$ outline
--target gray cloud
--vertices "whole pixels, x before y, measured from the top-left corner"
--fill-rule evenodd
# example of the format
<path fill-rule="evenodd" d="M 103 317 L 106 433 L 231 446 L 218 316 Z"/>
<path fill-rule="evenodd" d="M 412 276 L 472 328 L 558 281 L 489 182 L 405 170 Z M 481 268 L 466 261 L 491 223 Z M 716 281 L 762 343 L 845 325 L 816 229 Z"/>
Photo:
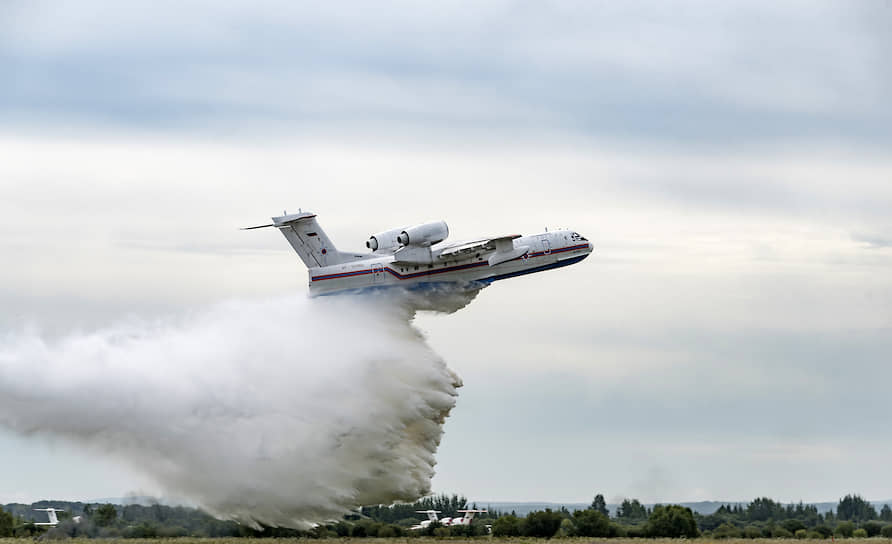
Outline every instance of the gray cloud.
<path fill-rule="evenodd" d="M 871 248 L 879 249 L 888 248 L 892 248 L 892 235 L 887 235 L 879 232 L 877 233 L 852 233 L 852 239 L 858 242 L 860 242 Z"/>
<path fill-rule="evenodd" d="M 701 436 L 710 441 L 737 436 L 820 436 L 827 428 L 835 429 L 834 436 L 860 437 L 886 425 L 885 394 L 892 372 L 882 364 L 892 347 L 890 328 L 868 331 L 837 332 L 818 335 L 811 332 L 745 331 L 730 333 L 702 330 L 679 331 L 666 328 L 636 333 L 592 331 L 586 364 L 594 371 L 589 379 L 580 379 L 587 371 L 532 372 L 500 394 L 505 417 L 512 413 L 517 426 L 539 422 L 543 436 L 556 439 L 575 430 L 609 437 L 631 432 L 675 442 L 674 436 Z M 630 363 L 615 348 L 635 349 L 645 345 L 653 351 L 654 366 L 635 370 L 620 378 L 605 378 L 598 373 L 599 368 Z M 685 353 L 675 362 L 667 354 Z"/>
<path fill-rule="evenodd" d="M 273 2 L 260 9 L 185 7 L 173 19 L 161 8 L 126 9 L 96 1 L 75 12 L 54 13 L 18 4 L 15 24 L 2 42 L 0 60 L 13 83 L 0 90 L 0 113 L 16 121 L 94 123 L 147 128 L 206 127 L 240 128 L 278 126 L 291 132 L 312 131 L 333 123 L 398 122 L 404 131 L 477 132 L 484 137 L 492 128 L 509 135 L 520 127 L 618 139 L 707 144 L 749 144 L 791 140 L 841 140 L 878 145 L 891 139 L 885 98 L 892 91 L 887 70 L 877 70 L 882 30 L 862 23 L 874 14 L 856 14 L 802 5 L 746 4 L 718 6 L 691 3 L 669 10 L 648 1 L 621 8 L 605 3 L 535 4 L 509 2 L 478 6 L 451 4 L 436 15 L 395 3 L 361 16 L 329 8 Z"/>

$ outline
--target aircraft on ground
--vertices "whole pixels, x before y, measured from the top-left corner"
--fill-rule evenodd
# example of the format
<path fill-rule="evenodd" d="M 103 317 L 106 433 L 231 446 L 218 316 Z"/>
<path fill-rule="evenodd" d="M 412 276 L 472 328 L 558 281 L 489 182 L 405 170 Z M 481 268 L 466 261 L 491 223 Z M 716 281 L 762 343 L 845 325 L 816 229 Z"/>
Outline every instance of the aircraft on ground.
<path fill-rule="evenodd" d="M 33 511 L 47 512 L 48 518 L 48 522 L 37 522 L 32 525 L 39 526 L 54 527 L 59 524 L 59 520 L 56 512 L 64 512 L 64 509 L 48 508 L 34 508 Z M 81 516 L 76 516 L 71 519 L 76 523 L 79 523 L 81 520 Z"/>
<path fill-rule="evenodd" d="M 559 230 L 527 236 L 513 234 L 456 242 L 446 242 L 449 232 L 447 223 L 440 221 L 393 229 L 372 235 L 366 243 L 369 253 L 340 252 L 317 222 L 315 214 L 308 212 L 289 214 L 283 212 L 282 216 L 272 218 L 273 223 L 242 229 L 247 230 L 270 227 L 278 228 L 308 268 L 310 294 L 316 295 L 399 286 L 415 289 L 445 284 L 487 284 L 494 281 L 571 265 L 585 259 L 593 250 L 593 244 L 575 231 Z"/>
<path fill-rule="evenodd" d="M 410 528 L 410 530 L 420 530 L 428 527 L 431 523 L 438 522 L 444 526 L 449 526 L 470 525 L 476 513 L 485 513 L 489 510 L 457 510 L 457 512 L 465 514 L 462 518 L 456 517 L 438 519 L 438 515 L 442 511 L 432 510 L 420 510 L 416 512 L 428 515 L 428 519 L 420 522 L 419 524 Z"/>

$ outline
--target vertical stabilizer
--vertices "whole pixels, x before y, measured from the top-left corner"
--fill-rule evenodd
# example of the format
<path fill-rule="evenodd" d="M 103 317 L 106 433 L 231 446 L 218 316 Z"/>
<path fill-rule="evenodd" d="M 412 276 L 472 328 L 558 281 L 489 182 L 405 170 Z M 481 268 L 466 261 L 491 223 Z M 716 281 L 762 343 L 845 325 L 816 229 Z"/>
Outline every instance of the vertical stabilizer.
<path fill-rule="evenodd" d="M 338 264 L 361 257 L 363 255 L 339 252 L 331 240 L 317 222 L 315 214 L 308 212 L 303 212 L 296 214 L 290 214 L 272 218 L 274 226 L 279 229 L 309 269 Z"/>
<path fill-rule="evenodd" d="M 368 257 L 366 255 L 338 251 L 331 240 L 317 222 L 315 214 L 308 212 L 303 212 L 295 214 L 285 214 L 281 216 L 272 218 L 274 223 L 245 228 L 241 230 L 250 230 L 271 227 L 275 227 L 279 229 L 308 268 L 316 268 L 338 264 Z"/>
<path fill-rule="evenodd" d="M 39 526 L 45 526 L 54 527 L 60 523 L 56 512 L 63 512 L 63 509 L 58 509 L 50 507 L 51 508 L 34 508 L 31 510 L 35 511 L 46 512 L 48 517 L 48 522 L 40 523 L 42 522 L 35 522 L 34 525 Z"/>

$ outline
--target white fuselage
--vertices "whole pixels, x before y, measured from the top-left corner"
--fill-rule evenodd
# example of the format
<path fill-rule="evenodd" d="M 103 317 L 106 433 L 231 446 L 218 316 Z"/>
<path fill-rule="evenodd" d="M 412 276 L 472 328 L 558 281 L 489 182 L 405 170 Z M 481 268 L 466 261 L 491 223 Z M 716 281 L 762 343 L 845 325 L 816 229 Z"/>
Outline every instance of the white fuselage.
<path fill-rule="evenodd" d="M 308 269 L 310 294 L 320 295 L 343 291 L 364 290 L 398 286 L 414 289 L 442 283 L 488 283 L 493 281 L 569 265 L 581 261 L 593 251 L 592 243 L 570 230 L 560 230 L 535 235 L 519 237 L 513 240 L 513 247 L 529 247 L 528 251 L 522 256 L 492 266 L 488 258 L 492 252 L 460 253 L 439 257 L 450 249 L 463 244 L 443 242 L 430 247 L 431 262 L 427 264 L 400 261 L 393 250 L 376 251 L 347 262 Z"/>

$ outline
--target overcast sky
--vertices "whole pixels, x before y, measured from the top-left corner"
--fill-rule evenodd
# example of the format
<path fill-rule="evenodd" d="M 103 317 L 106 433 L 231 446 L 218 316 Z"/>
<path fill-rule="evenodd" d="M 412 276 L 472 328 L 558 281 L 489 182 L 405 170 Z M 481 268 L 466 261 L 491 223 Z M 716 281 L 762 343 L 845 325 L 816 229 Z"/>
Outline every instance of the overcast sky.
<path fill-rule="evenodd" d="M 372 232 L 429 219 L 446 219 L 454 239 L 496 232 L 536 233 L 547 227 L 571 227 L 593 240 L 596 254 L 577 266 L 496 283 L 455 316 L 421 316 L 416 322 L 465 383 L 442 442 L 434 488 L 483 500 L 588 501 L 594 493 L 652 501 L 778 499 L 824 501 L 855 491 L 873 500 L 892 499 L 892 439 L 889 395 L 892 378 L 892 4 L 888 0 L 781 2 L 444 2 L 308 3 L 288 1 L 216 2 L 11 1 L 0 3 L 0 332 L 36 327 L 49 336 L 96 328 L 123 318 L 182 312 L 226 299 L 304 292 L 307 271 L 277 232 L 235 230 L 297 207 L 314 210 L 339 248 L 359 250 Z M 156 489 L 130 470 L 42 436 L 21 438 L 0 430 L 0 465 L 20 467 L 0 480 L 0 502 L 54 498 L 88 499 Z"/>

